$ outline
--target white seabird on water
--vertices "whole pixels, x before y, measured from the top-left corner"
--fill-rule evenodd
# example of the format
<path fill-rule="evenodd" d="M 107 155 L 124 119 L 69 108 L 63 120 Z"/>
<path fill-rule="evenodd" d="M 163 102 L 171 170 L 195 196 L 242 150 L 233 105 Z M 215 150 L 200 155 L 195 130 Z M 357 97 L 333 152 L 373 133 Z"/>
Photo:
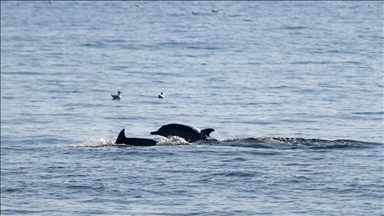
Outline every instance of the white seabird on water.
<path fill-rule="evenodd" d="M 159 100 L 160 99 L 166 98 L 165 97 L 163 93 L 162 91 L 160 95 L 158 95 Z"/>
<path fill-rule="evenodd" d="M 111 93 L 112 99 L 113 100 L 120 100 L 122 98 L 121 93 L 123 92 L 120 91 L 119 90 L 117 95 L 112 95 Z"/>

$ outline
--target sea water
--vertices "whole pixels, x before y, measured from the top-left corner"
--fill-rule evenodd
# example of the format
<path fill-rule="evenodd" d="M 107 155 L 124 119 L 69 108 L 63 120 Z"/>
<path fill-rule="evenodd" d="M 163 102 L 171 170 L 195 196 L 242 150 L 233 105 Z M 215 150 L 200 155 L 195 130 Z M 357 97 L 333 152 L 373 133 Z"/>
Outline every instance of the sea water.
<path fill-rule="evenodd" d="M 384 215 L 383 129 L 383 13 L 383 2 L 333 2 L 205 1 L 1 1 L 1 215 L 328 215 Z M 188 143 L 177 137 L 165 138 L 149 134 L 168 123 L 178 123 L 201 128 L 215 128 L 211 140 Z M 119 132 L 124 128 L 128 137 L 155 139 L 159 145 L 151 147 L 118 146 L 114 143 Z M 118 90 L 123 92 L 121 100 L 111 100 Z M 165 99 L 157 99 L 161 91 Z"/>

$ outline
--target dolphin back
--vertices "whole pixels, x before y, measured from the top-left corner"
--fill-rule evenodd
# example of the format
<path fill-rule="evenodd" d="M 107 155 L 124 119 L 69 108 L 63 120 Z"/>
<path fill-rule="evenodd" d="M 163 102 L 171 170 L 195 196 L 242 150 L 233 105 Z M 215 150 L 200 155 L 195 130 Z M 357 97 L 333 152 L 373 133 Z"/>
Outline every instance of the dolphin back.
<path fill-rule="evenodd" d="M 151 132 L 152 135 L 160 135 L 165 137 L 172 136 L 176 136 L 184 138 L 186 141 L 191 142 L 199 141 L 200 140 L 205 139 L 210 136 L 208 135 L 215 130 L 210 128 L 202 131 L 200 131 L 200 129 L 193 127 L 185 125 L 173 123 L 171 124 L 165 125 L 161 127 L 158 131 Z"/>
<path fill-rule="evenodd" d="M 142 138 L 127 138 L 125 144 L 133 146 L 155 146 L 157 144 L 155 140 Z"/>
<path fill-rule="evenodd" d="M 125 129 L 122 129 L 122 130 L 119 134 L 115 143 L 118 144 L 124 144 L 134 146 L 152 146 L 156 145 L 156 141 L 151 139 L 139 138 L 127 138 L 125 135 Z"/>
<path fill-rule="evenodd" d="M 200 130 L 197 129 L 189 126 L 180 124 L 173 123 L 171 124 L 165 125 L 159 128 L 158 131 L 151 132 L 152 135 L 160 135 L 166 137 L 173 136 L 177 136 L 183 138 L 187 141 L 192 142 L 200 140 Z"/>

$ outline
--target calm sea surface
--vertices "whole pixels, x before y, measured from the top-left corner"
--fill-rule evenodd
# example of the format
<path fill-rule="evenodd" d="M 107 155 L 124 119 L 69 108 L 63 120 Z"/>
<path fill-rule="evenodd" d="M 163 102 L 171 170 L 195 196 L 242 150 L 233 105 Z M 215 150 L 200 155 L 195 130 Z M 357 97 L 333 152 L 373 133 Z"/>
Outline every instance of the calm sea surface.
<path fill-rule="evenodd" d="M 95 2 L 89 1 L 1 1 L 1 215 L 327 215 L 384 215 L 384 158 L 383 154 L 384 54 L 384 2 L 301 2 L 244 1 L 240 2 L 116 1 Z M 214 128 L 213 140 L 187 143 L 179 139 L 153 136 L 149 133 L 168 123 L 180 123 L 201 128 Z M 113 143 L 123 127 L 127 136 L 155 139 L 159 145 L 151 147 L 119 147 Z M 122 101 L 111 100 L 118 90 L 122 91 Z M 163 91 L 166 99 L 156 98 Z"/>

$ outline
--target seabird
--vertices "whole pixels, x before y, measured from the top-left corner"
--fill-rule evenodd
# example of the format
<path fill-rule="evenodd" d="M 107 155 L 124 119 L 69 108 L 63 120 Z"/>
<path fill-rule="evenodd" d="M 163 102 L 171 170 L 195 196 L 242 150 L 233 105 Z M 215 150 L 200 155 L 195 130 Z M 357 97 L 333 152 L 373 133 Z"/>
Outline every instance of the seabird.
<path fill-rule="evenodd" d="M 113 100 L 120 100 L 122 98 L 121 93 L 123 92 L 120 91 L 119 90 L 117 95 L 112 95 L 111 93 L 112 99 Z"/>

